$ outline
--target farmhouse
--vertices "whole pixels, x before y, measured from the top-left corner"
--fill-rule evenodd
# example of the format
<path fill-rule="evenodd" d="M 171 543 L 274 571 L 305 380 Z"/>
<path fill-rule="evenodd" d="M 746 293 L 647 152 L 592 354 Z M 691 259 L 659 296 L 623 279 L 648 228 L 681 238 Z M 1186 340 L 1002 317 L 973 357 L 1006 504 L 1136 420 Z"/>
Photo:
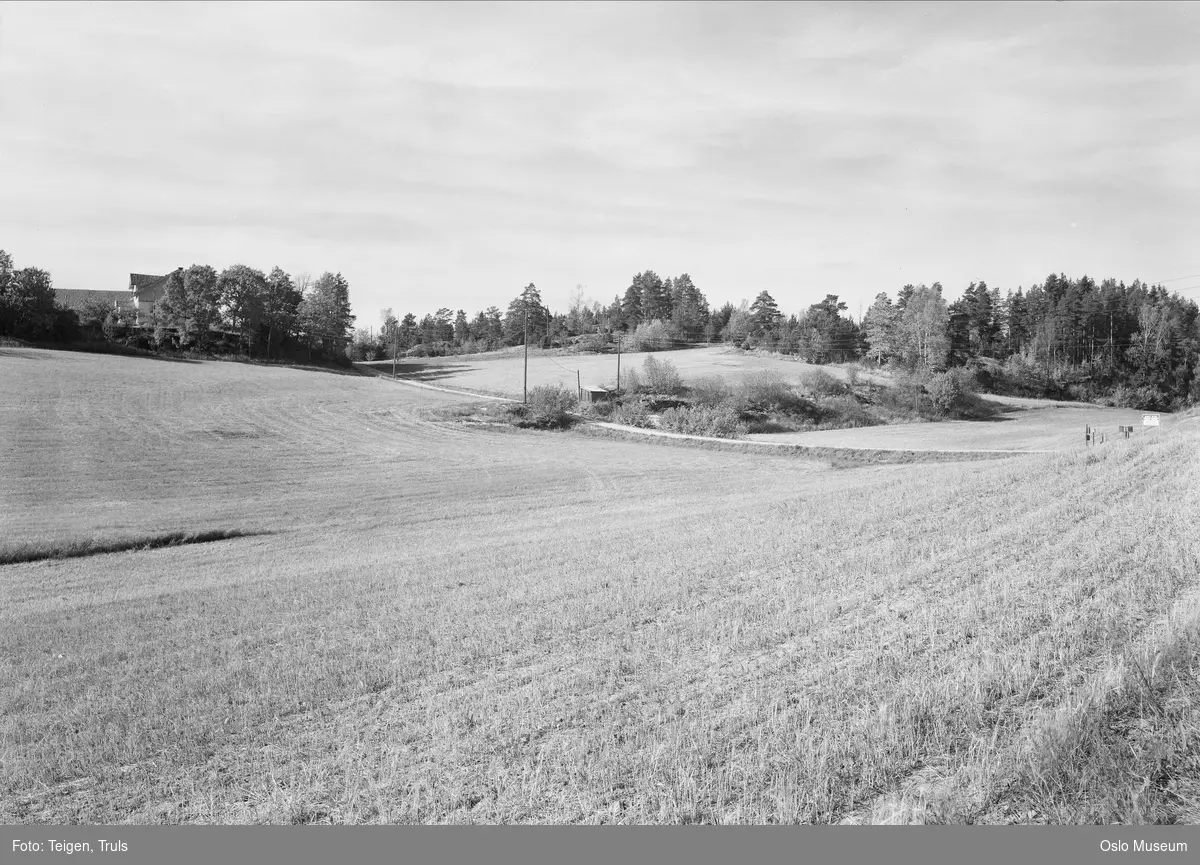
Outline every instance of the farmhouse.
<path fill-rule="evenodd" d="M 168 275 L 159 276 L 135 273 L 131 273 L 129 289 L 132 293 L 139 325 L 145 320 L 143 316 L 149 316 L 156 304 L 160 302 L 165 295 Z"/>

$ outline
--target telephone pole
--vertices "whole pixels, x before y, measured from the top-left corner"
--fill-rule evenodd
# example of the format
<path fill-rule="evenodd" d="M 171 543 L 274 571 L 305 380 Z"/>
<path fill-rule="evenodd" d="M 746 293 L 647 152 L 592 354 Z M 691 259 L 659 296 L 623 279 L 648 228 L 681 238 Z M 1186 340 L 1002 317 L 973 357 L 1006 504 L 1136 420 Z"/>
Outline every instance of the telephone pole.
<path fill-rule="evenodd" d="M 617 338 L 617 374 L 616 385 L 617 395 L 620 396 L 620 367 L 621 345 L 621 335 L 618 331 Z"/>
<path fill-rule="evenodd" d="M 524 320 L 524 371 L 523 394 L 523 403 L 527 405 L 527 384 L 528 362 L 528 300 L 526 298 Z"/>

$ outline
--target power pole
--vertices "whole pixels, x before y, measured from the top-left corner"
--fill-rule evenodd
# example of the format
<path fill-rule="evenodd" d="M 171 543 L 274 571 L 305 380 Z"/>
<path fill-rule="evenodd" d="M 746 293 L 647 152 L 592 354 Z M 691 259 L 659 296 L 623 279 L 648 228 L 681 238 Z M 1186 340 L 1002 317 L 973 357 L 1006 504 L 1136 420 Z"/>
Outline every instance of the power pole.
<path fill-rule="evenodd" d="M 581 372 L 577 368 L 577 398 L 582 399 L 581 376 Z"/>
<path fill-rule="evenodd" d="M 523 403 L 527 404 L 527 382 L 528 360 L 528 301 L 527 299 L 525 304 L 524 325 L 524 372 L 523 395 Z"/>
<path fill-rule="evenodd" d="M 621 345 L 621 334 L 617 333 L 617 374 L 616 385 L 617 395 L 620 396 L 620 367 Z"/>
<path fill-rule="evenodd" d="M 396 378 L 396 362 L 398 350 L 398 326 L 392 326 L 393 336 L 393 378 Z"/>

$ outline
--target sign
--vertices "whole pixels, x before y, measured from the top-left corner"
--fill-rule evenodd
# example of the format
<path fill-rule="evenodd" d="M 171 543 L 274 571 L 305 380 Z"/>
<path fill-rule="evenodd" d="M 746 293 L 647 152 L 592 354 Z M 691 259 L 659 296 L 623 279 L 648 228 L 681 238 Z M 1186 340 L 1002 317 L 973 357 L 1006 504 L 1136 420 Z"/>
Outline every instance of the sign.
<path fill-rule="evenodd" d="M 1159 426 L 1159 414 L 1145 414 L 1143 417 L 1143 426 Z"/>

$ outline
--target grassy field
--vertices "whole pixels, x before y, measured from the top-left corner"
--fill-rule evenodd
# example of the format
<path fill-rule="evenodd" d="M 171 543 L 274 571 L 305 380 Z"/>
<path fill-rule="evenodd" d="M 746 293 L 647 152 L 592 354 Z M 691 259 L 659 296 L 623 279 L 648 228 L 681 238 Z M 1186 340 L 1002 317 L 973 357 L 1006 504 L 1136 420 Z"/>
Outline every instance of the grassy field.
<path fill-rule="evenodd" d="M 479 392 L 521 398 L 524 377 L 524 356 L 520 348 L 472 356 L 401 360 L 397 364 L 397 375 L 416 381 Z M 670 361 L 686 380 L 715 375 L 734 376 L 753 371 L 773 370 L 795 383 L 804 372 L 819 369 L 844 378 L 845 369 L 835 366 L 816 366 L 782 357 L 740 352 L 723 345 L 678 351 L 623 353 L 620 360 L 622 372 L 634 369 L 640 372 L 647 356 Z M 617 361 L 616 354 L 565 354 L 558 351 L 531 350 L 528 361 L 528 386 L 556 385 L 575 390 L 577 380 L 583 386 L 615 386 Z M 389 374 L 392 368 L 392 361 L 378 361 L 367 365 Z"/>
<path fill-rule="evenodd" d="M 814 447 L 840 447 L 930 450 L 1009 450 L 1024 451 L 1086 449 L 1085 427 L 1090 425 L 1104 432 L 1106 446 L 1124 437 L 1118 431 L 1119 426 L 1134 426 L 1133 438 L 1160 436 L 1175 421 L 1171 415 L 1161 415 L 1161 427 L 1142 427 L 1142 411 L 1094 406 L 1066 404 L 1046 407 L 1011 405 L 1010 410 L 983 421 L 945 421 L 805 432 L 749 435 L 750 440 L 783 442 Z"/>
<path fill-rule="evenodd" d="M 276 822 L 1195 822 L 1200 819 L 1200 535 L 1196 420 L 1099 449 L 975 462 L 841 468 L 789 457 L 463 425 L 464 398 L 373 378 L 272 368 L 0 349 L 0 562 L 0 652 L 0 823 Z"/>
<path fill-rule="evenodd" d="M 984 399 L 1003 408 L 987 421 L 912 423 L 814 431 L 761 433 L 746 436 L 751 440 L 819 447 L 844 447 L 907 450 L 992 450 L 1035 451 L 1085 447 L 1084 430 L 1088 424 L 1103 431 L 1108 442 L 1119 436 L 1118 426 L 1133 425 L 1137 436 L 1158 434 L 1161 430 L 1143 429 L 1141 411 L 1022 398 L 987 395 Z M 396 364 L 398 377 L 442 387 L 520 398 L 524 358 L 518 350 L 457 358 L 409 360 Z M 676 365 L 685 382 L 718 375 L 732 384 L 750 372 L 773 371 L 790 384 L 799 385 L 805 373 L 820 370 L 844 381 L 848 375 L 846 365 L 816 366 L 775 356 L 746 353 L 721 346 L 653 354 Z M 582 385 L 615 383 L 615 355 L 566 355 L 532 352 L 529 361 L 529 386 L 555 385 L 575 389 L 575 369 L 580 369 Z M 622 369 L 640 371 L 648 353 L 622 354 Z M 888 373 L 859 373 L 860 378 L 886 385 L 892 381 Z M 392 366 L 390 361 L 365 365 L 388 374 Z M 1163 415 L 1164 426 L 1173 422 L 1171 415 Z"/>

